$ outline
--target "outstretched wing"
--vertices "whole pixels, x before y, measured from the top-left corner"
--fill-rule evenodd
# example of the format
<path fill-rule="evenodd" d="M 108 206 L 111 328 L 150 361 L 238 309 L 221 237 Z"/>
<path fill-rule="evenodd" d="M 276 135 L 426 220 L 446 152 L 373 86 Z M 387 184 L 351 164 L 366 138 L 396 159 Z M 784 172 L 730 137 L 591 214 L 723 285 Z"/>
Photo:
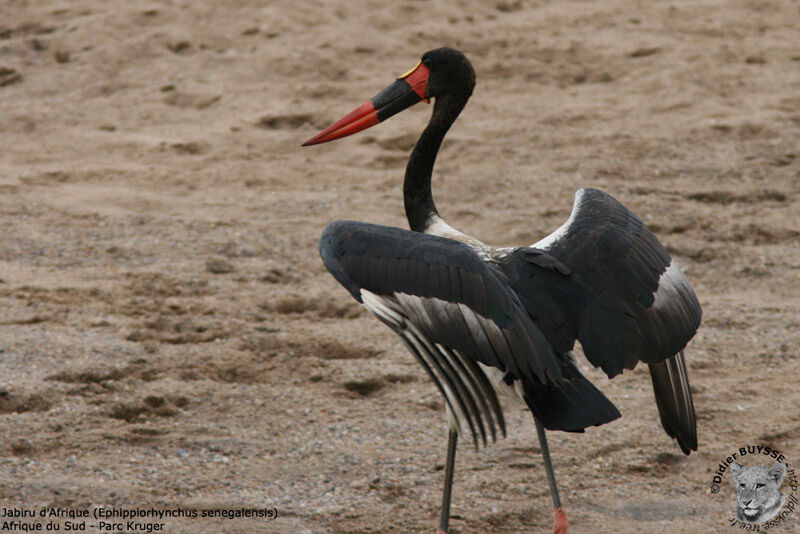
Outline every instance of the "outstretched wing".
<path fill-rule="evenodd" d="M 384 226 L 348 221 L 337 221 L 325 228 L 320 243 L 320 252 L 326 268 L 351 294 L 398 334 L 432 377 L 445 397 L 452 414 L 471 427 L 474 435 L 483 434 L 483 418 L 492 427 L 490 416 L 496 423 L 503 420 L 492 388 L 475 362 L 498 369 L 512 380 L 520 380 L 526 389 L 525 398 L 529 406 L 534 398 L 553 400 L 553 406 L 531 406 L 535 414 L 541 411 L 551 427 L 567 430 L 577 430 L 618 417 L 618 412 L 588 381 L 558 358 L 544 336 L 532 322 L 519 298 L 509 287 L 504 272 L 478 254 L 475 249 L 459 241 Z M 546 417 L 558 412 L 559 418 Z"/>
<path fill-rule="evenodd" d="M 479 257 L 473 248 L 457 241 L 390 227 L 350 221 L 337 221 L 327 226 L 320 241 L 320 252 L 326 268 L 361 303 L 364 290 L 379 295 L 399 295 L 407 301 L 404 310 L 425 299 L 425 310 L 430 316 L 423 319 L 423 310 L 406 310 L 407 315 L 420 315 L 420 325 L 433 341 L 474 356 L 480 362 L 512 373 L 517 377 L 541 383 L 560 382 L 561 375 L 556 356 L 538 329 L 530 323 L 518 298 L 504 283 L 502 273 Z"/>
<path fill-rule="evenodd" d="M 612 377 L 642 361 L 648 363 L 658 363 L 677 354 L 695 334 L 701 320 L 701 308 L 693 291 L 684 276 L 657 239 L 638 217 L 610 195 L 596 189 L 581 189 L 576 193 L 574 207 L 569 220 L 551 235 L 531 247 L 512 250 L 504 266 L 511 279 L 511 284 L 534 319 L 549 313 L 556 317 L 543 326 L 543 333 L 556 345 L 570 347 L 576 337 L 580 342 L 588 359 Z"/>
<path fill-rule="evenodd" d="M 696 445 L 694 414 L 683 357 L 679 354 L 696 332 L 701 320 L 701 309 L 695 294 L 680 270 L 650 230 L 629 210 L 610 195 L 596 189 L 582 189 L 576 193 L 573 210 L 568 221 L 552 234 L 531 247 L 516 249 L 502 262 L 511 284 L 535 322 L 557 350 L 567 350 L 578 338 L 590 363 L 602 368 L 611 378 L 641 361 L 649 364 L 664 427 L 671 436 L 684 434 L 687 446 Z"/>

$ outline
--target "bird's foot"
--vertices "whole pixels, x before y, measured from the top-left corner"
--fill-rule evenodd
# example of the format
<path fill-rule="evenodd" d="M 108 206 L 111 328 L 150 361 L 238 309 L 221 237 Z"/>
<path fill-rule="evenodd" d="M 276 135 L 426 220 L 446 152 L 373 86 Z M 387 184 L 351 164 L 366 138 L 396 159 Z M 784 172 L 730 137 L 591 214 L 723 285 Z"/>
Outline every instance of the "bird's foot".
<path fill-rule="evenodd" d="M 568 521 L 566 513 L 562 507 L 555 508 L 555 517 L 553 527 L 553 534 L 567 534 L 568 530 Z"/>

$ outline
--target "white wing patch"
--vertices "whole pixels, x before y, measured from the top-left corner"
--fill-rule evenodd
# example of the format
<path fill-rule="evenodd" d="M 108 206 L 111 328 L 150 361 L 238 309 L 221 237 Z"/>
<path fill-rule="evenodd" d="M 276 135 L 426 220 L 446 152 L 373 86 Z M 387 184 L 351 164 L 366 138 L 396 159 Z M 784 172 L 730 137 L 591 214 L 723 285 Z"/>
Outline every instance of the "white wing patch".
<path fill-rule="evenodd" d="M 444 219 L 437 215 L 433 215 L 427 222 L 424 233 L 427 234 L 450 239 L 464 243 L 471 246 L 477 250 L 485 252 L 491 250 L 491 248 L 472 236 L 463 233 L 449 225 Z"/>
<path fill-rule="evenodd" d="M 480 362 L 476 362 L 480 368 L 486 375 L 490 382 L 497 392 L 505 394 L 508 397 L 520 400 L 524 400 L 524 393 L 521 380 L 514 380 L 511 385 L 505 382 L 506 373 L 494 367 L 486 365 Z"/>
<path fill-rule="evenodd" d="M 658 311 L 662 310 L 681 301 L 680 292 L 682 288 L 688 284 L 680 269 L 673 259 L 669 265 L 659 278 L 657 290 L 654 296 L 653 308 Z"/>
<path fill-rule="evenodd" d="M 391 301 L 365 289 L 361 289 L 360 292 L 361 299 L 365 307 L 379 318 L 383 319 L 392 326 L 399 328 L 404 328 L 405 321 L 400 311 L 395 309 Z"/>
<path fill-rule="evenodd" d="M 556 230 L 541 240 L 531 245 L 531 247 L 543 250 L 547 250 L 556 242 L 564 237 L 575 220 L 580 209 L 580 205 L 583 201 L 583 197 L 585 193 L 583 189 L 576 192 L 572 210 L 569 219 Z"/>

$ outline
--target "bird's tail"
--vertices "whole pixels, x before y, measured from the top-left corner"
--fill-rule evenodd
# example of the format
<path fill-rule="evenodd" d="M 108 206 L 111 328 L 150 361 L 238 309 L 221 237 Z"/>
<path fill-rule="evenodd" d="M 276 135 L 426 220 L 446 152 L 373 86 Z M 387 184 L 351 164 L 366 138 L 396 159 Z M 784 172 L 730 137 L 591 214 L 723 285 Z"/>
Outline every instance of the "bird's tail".
<path fill-rule="evenodd" d="M 582 432 L 586 427 L 603 425 L 620 417 L 620 413 L 611 401 L 588 380 L 580 372 L 571 361 L 562 361 L 563 381 L 556 385 L 542 385 L 529 382 L 523 383 L 524 399 L 533 413 L 546 429 L 573 432 Z"/>
<path fill-rule="evenodd" d="M 697 436 L 695 412 L 683 353 L 682 351 L 662 362 L 654 364 L 648 364 L 652 380 L 655 398 L 658 408 L 662 425 L 667 434 L 672 438 L 676 439 L 682 451 L 687 455 L 693 450 L 697 451 Z"/>

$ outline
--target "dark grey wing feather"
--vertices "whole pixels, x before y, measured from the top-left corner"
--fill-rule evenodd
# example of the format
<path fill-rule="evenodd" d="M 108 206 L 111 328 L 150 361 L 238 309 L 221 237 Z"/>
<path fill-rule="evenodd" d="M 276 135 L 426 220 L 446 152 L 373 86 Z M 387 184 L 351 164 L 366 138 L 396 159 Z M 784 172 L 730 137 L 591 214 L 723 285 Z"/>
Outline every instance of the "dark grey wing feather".
<path fill-rule="evenodd" d="M 683 352 L 676 355 L 662 362 L 649 365 L 654 392 L 663 428 L 669 436 L 675 438 L 684 453 L 688 454 L 693 450 L 697 450 L 697 434 L 694 407 Z"/>
<path fill-rule="evenodd" d="M 697 448 L 695 415 L 682 351 L 700 324 L 702 311 L 696 296 L 688 282 L 654 235 L 636 216 L 610 195 L 595 189 L 583 189 L 577 192 L 571 218 L 558 230 L 532 247 L 517 249 L 508 255 L 503 264 L 511 285 L 542 332 L 557 350 L 568 350 L 576 339 L 580 341 L 588 360 L 612 377 L 642 361 L 649 364 L 657 403 L 663 426 L 669 435 L 676 438 L 684 452 Z"/>

